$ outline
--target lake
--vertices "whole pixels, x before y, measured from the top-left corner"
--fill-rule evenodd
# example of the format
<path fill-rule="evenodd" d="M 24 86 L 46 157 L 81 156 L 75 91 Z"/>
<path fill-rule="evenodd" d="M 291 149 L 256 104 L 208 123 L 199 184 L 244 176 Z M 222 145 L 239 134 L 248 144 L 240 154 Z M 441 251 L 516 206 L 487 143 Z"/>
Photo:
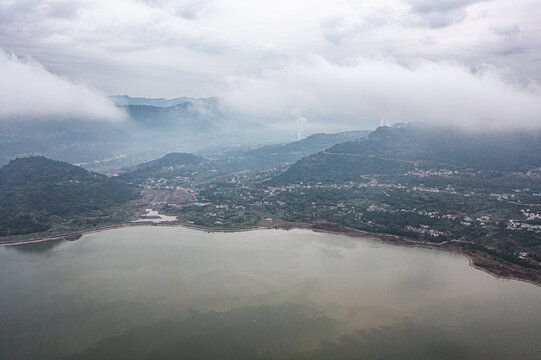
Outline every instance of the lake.
<path fill-rule="evenodd" d="M 76 241 L 56 241 L 0 248 L 0 359 L 9 359 L 369 359 L 537 359 L 541 351 L 541 288 L 524 282 L 498 279 L 468 265 L 468 259 L 462 256 L 429 249 L 397 247 L 380 243 L 374 240 L 300 230 L 263 230 L 233 233 L 210 233 L 178 227 L 136 226 L 88 234 Z"/>

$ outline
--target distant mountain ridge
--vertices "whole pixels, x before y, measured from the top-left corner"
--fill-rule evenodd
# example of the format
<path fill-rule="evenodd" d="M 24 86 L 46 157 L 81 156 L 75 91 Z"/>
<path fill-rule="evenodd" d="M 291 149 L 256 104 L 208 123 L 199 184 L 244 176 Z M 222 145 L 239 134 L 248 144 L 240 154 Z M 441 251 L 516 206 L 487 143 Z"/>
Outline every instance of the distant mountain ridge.
<path fill-rule="evenodd" d="M 235 112 L 217 97 L 196 98 L 180 97 L 171 99 L 132 97 L 125 95 L 114 95 L 108 98 L 128 115 L 121 121 L 113 122 L 101 121 L 97 119 L 37 117 L 28 121 L 19 121 L 12 119 L 0 122 L 0 166 L 6 164 L 13 158 L 39 155 L 81 165 L 90 170 L 111 174 L 122 168 L 126 168 L 168 152 L 185 152 L 216 153 L 228 148 L 247 149 L 263 143 L 267 144 L 290 141 L 296 138 L 297 130 L 294 125 L 285 130 L 262 119 Z M 257 166 L 271 167 L 296 161 L 303 157 L 349 139 L 347 138 L 325 141 L 332 138 L 333 134 L 323 134 L 319 139 L 317 134 L 299 143 L 283 147 L 255 149 L 245 151 L 242 168 Z"/>
<path fill-rule="evenodd" d="M 189 153 L 168 153 L 161 158 L 140 164 L 126 171 L 125 173 L 121 174 L 121 178 L 131 181 L 135 179 L 139 179 L 147 177 L 159 177 L 163 172 L 167 173 L 171 170 L 175 170 L 180 174 L 187 170 L 191 170 L 198 165 L 206 161 L 206 159 L 202 157 Z"/>
<path fill-rule="evenodd" d="M 326 150 L 299 160 L 284 173 L 274 178 L 273 182 L 280 183 L 313 180 L 354 180 L 365 174 L 399 174 L 415 169 L 434 169 L 439 168 L 458 169 L 520 171 L 541 166 L 541 133 L 517 133 L 493 135 L 466 133 L 443 128 L 435 128 L 416 125 L 409 125 L 404 127 L 381 127 L 368 135 L 368 137 L 335 145 Z"/>
<path fill-rule="evenodd" d="M 215 97 L 199 98 L 180 97 L 171 99 L 159 98 L 150 98 L 132 97 L 125 95 L 114 95 L 109 97 L 117 106 L 125 110 L 128 115 L 135 123 L 143 128 L 153 129 L 167 128 L 172 129 L 182 128 L 186 131 L 209 132 L 217 129 L 217 120 L 226 117 L 223 108 L 220 104 L 219 99 Z"/>
<path fill-rule="evenodd" d="M 348 140 L 361 138 L 367 135 L 370 131 L 362 130 L 356 131 L 343 132 L 332 134 L 314 134 L 304 139 L 288 143 L 261 146 L 257 148 L 245 150 L 239 149 L 228 151 L 217 156 L 211 156 L 207 159 L 190 153 L 169 153 L 158 159 L 143 163 L 125 170 L 121 177 L 129 181 L 140 181 L 146 178 L 152 178 L 176 176 L 185 176 L 193 172 L 224 175 L 240 171 L 250 170 L 269 169 L 289 164 L 305 156 L 315 153 L 335 144 Z"/>
<path fill-rule="evenodd" d="M 278 136 L 260 130 L 264 127 L 256 122 L 228 111 L 216 97 L 203 98 L 199 99 L 184 97 L 172 99 L 156 99 L 134 98 L 122 95 L 109 98 L 128 115 L 123 121 L 111 122 L 76 117 L 64 119 L 38 116 L 27 121 L 19 121 L 15 119 L 7 119 L 0 122 L 0 165 L 7 164 L 12 158 L 34 155 L 39 155 L 59 159 L 73 163 L 80 163 L 89 168 L 104 171 L 113 171 L 115 167 L 129 166 L 140 160 L 146 160 L 145 153 L 154 154 L 177 151 L 200 151 L 210 147 L 246 144 L 252 144 L 263 141 L 275 140 Z M 105 164 L 110 159 L 117 157 L 121 160 Z"/>
<path fill-rule="evenodd" d="M 294 162 L 306 156 L 316 153 L 336 144 L 346 141 L 363 138 L 368 135 L 371 131 L 367 130 L 359 130 L 357 131 L 349 131 L 330 134 L 322 133 L 314 134 L 300 140 L 283 144 L 276 144 L 263 146 L 240 153 L 238 158 L 235 162 L 239 169 L 268 168 Z"/>
<path fill-rule="evenodd" d="M 127 95 L 112 95 L 107 98 L 112 100 L 114 104 L 118 106 L 135 105 L 148 105 L 158 107 L 166 107 L 175 106 L 179 104 L 190 102 L 190 103 L 207 102 L 205 101 L 213 102 L 217 102 L 219 98 L 215 97 L 200 98 L 180 97 L 168 99 L 164 98 L 153 98 L 135 97 L 131 97 Z"/>
<path fill-rule="evenodd" d="M 124 110 L 129 117 L 129 131 L 137 137 L 147 139 L 146 143 L 154 147 L 166 148 L 171 151 L 186 150 L 193 151 L 205 145 L 245 143 L 256 136 L 265 139 L 270 133 L 260 130 L 264 127 L 259 123 L 239 114 L 231 112 L 229 108 L 223 105 L 218 97 L 198 98 L 199 99 L 183 97 L 172 99 L 156 99 L 134 98 L 124 96 L 116 99 L 118 106 Z M 188 146 L 179 148 L 180 143 Z"/>
<path fill-rule="evenodd" d="M 158 169 L 162 167 L 176 166 L 181 165 L 195 165 L 199 164 L 205 160 L 205 159 L 199 156 L 189 153 L 184 153 L 172 152 L 174 153 L 169 153 L 158 159 L 143 163 L 136 166 L 136 169 Z"/>
<path fill-rule="evenodd" d="M 160 107 L 149 105 L 129 105 L 125 106 L 126 112 L 135 123 L 143 128 L 154 130 L 164 128 L 171 128 L 175 129 L 182 128 L 185 130 L 197 131 L 198 132 L 215 130 L 215 126 L 207 118 L 200 118 L 198 111 L 193 107 L 191 103 L 183 103 L 178 105 L 167 107 Z"/>

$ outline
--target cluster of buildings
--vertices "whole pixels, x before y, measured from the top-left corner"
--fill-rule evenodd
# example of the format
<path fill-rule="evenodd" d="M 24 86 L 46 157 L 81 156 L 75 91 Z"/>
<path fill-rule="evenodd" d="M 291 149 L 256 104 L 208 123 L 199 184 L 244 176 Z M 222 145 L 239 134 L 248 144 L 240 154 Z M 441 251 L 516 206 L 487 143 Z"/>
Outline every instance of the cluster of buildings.
<path fill-rule="evenodd" d="M 427 225 L 420 225 L 420 227 L 406 226 L 405 229 L 409 231 L 418 232 L 422 234 L 427 234 L 433 237 L 438 237 L 444 235 L 444 233 L 443 232 L 438 230 L 432 229 Z"/>
<path fill-rule="evenodd" d="M 421 177 L 438 176 L 446 176 L 459 175 L 460 173 L 461 172 L 445 169 L 440 169 L 438 170 L 420 170 L 408 171 L 405 175 Z"/>

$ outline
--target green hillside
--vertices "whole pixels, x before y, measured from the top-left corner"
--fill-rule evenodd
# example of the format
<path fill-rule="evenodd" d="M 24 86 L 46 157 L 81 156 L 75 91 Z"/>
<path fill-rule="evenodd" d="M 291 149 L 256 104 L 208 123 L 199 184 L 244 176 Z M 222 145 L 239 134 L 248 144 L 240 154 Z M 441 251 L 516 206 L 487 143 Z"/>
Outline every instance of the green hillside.
<path fill-rule="evenodd" d="M 284 173 L 274 178 L 272 182 L 278 184 L 302 181 L 336 181 L 357 180 L 361 175 L 380 174 L 402 174 L 413 169 L 443 169 L 458 170 L 462 169 L 506 171 L 522 171 L 541 166 L 541 136 L 537 134 L 518 133 L 493 135 L 463 133 L 441 128 L 430 128 L 411 125 L 403 127 L 380 127 L 365 138 L 338 144 L 324 151 L 299 160 Z"/>
<path fill-rule="evenodd" d="M 143 163 L 138 165 L 129 171 L 122 174 L 120 178 L 130 181 L 134 181 L 144 179 L 148 177 L 158 177 L 166 175 L 170 175 L 173 173 L 178 176 L 185 174 L 186 172 L 190 172 L 197 168 L 197 166 L 205 161 L 205 158 L 188 153 L 169 153 L 158 159 Z"/>
<path fill-rule="evenodd" d="M 136 190 L 118 179 L 112 178 L 99 174 L 90 172 L 82 168 L 63 162 L 51 160 L 44 157 L 26 157 L 13 160 L 0 169 L 0 236 L 23 234 L 47 230 L 55 223 L 69 220 L 82 215 L 92 216 L 130 200 L 138 195 Z"/>
<path fill-rule="evenodd" d="M 363 138 L 371 132 L 364 129 L 360 131 L 352 131 L 329 134 L 322 133 L 318 134 L 314 134 L 304 139 L 297 141 L 284 144 L 268 145 L 246 151 L 240 154 L 237 158 L 230 161 L 230 165 L 235 171 L 251 169 L 270 168 L 280 166 L 288 163 L 292 163 L 302 158 L 321 151 L 339 143 Z"/>
<path fill-rule="evenodd" d="M 164 167 L 176 166 L 185 165 L 195 165 L 199 164 L 204 161 L 204 158 L 188 153 L 169 153 L 158 159 L 137 165 L 136 170 L 158 170 Z"/>

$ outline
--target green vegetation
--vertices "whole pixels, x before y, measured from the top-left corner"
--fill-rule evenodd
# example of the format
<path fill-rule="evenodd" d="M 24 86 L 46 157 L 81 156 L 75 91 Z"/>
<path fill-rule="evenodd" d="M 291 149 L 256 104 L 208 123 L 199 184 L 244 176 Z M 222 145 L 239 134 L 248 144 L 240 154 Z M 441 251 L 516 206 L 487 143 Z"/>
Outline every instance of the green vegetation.
<path fill-rule="evenodd" d="M 293 163 L 305 157 L 323 150 L 341 142 L 359 139 L 366 137 L 371 131 L 351 131 L 332 134 L 315 134 L 301 140 L 285 144 L 269 145 L 243 151 L 231 154 L 226 159 L 229 171 L 236 171 L 260 169 L 279 167 L 285 164 Z"/>
<path fill-rule="evenodd" d="M 284 184 L 301 181 L 334 181 L 358 180 L 361 175 L 386 174 L 399 174 L 412 170 L 446 169 L 453 170 L 501 171 L 511 172 L 526 171 L 541 165 L 541 135 L 531 134 L 488 135 L 461 133 L 446 129 L 425 128 L 411 125 L 403 127 L 380 127 L 366 138 L 338 144 L 325 151 L 308 157 L 296 163 L 284 173 L 273 179 L 272 184 Z"/>
<path fill-rule="evenodd" d="M 332 224 L 377 233 L 391 234 L 415 240 L 433 243 L 451 242 L 525 266 L 540 268 L 541 246 L 541 151 L 535 152 L 541 142 L 536 134 L 515 134 L 505 138 L 448 132 L 411 126 L 394 128 L 379 128 L 366 139 L 356 140 L 336 145 L 325 151 L 303 158 L 283 172 L 279 169 L 260 171 L 223 173 L 218 177 L 194 182 L 191 188 L 203 205 L 195 205 L 181 208 L 165 207 L 166 212 L 178 215 L 184 221 L 207 227 L 234 229 L 286 222 Z M 161 187 L 176 183 L 174 177 L 159 179 Z"/>
<path fill-rule="evenodd" d="M 28 157 L 13 160 L 7 165 L 0 169 L 0 236 L 24 234 L 44 231 L 54 227 L 63 228 L 65 224 L 71 222 L 72 227 L 83 227 L 95 225 L 114 220 L 119 217 L 112 213 L 111 209 L 127 201 L 134 199 L 137 195 L 137 190 L 117 179 L 94 173 L 73 165 L 40 157 Z"/>
<path fill-rule="evenodd" d="M 204 161 L 204 158 L 188 153 L 169 153 L 161 158 L 156 160 L 140 164 L 141 165 L 136 166 L 136 170 L 147 170 L 151 171 L 160 169 L 163 167 L 177 166 L 186 165 L 197 165 Z"/>
<path fill-rule="evenodd" d="M 2 208 L 3 234 L 85 228 L 126 219 L 133 208 L 111 213 L 112 207 L 133 198 L 135 191 L 122 180 L 145 191 L 149 200 L 137 206 L 153 208 L 179 217 L 180 221 L 208 228 L 225 229 L 241 229 L 285 223 L 304 223 L 343 227 L 372 232 L 396 235 L 407 239 L 435 244 L 447 243 L 526 267 L 541 269 L 541 138 L 536 134 L 512 134 L 506 137 L 477 135 L 408 126 L 406 127 L 380 128 L 363 139 L 360 132 L 315 136 L 290 144 L 266 146 L 258 149 L 234 150 L 204 158 L 190 154 L 174 153 L 131 169 L 115 179 L 87 172 L 77 167 L 40 158 L 17 159 L 0 171 L 11 176 L 2 176 Z M 185 199 L 194 199 L 192 205 L 171 201 L 170 193 L 185 193 Z M 345 138 L 354 139 L 322 151 L 321 146 Z M 319 151 L 288 166 L 289 161 L 313 150 Z"/>
<path fill-rule="evenodd" d="M 155 160 L 140 164 L 130 171 L 126 172 L 120 177 L 130 182 L 139 179 L 144 179 L 148 177 L 154 177 L 174 171 L 178 174 L 184 175 L 206 160 L 204 158 L 188 153 L 170 153 L 156 160 Z"/>

